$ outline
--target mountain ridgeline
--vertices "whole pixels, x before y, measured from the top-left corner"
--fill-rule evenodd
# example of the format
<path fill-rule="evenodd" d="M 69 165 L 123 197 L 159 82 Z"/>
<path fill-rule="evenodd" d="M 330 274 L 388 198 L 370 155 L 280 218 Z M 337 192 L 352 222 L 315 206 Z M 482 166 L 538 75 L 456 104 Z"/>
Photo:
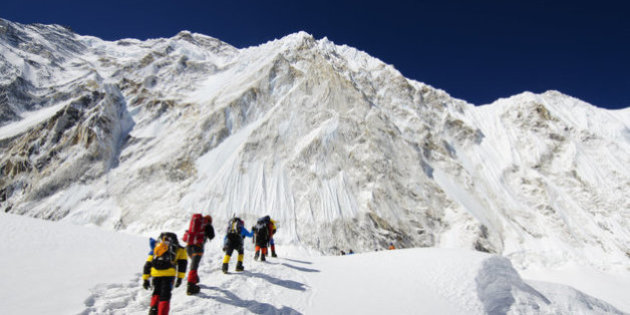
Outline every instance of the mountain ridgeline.
<path fill-rule="evenodd" d="M 77 34 L 58 25 L 24 25 L 0 19 L 0 209 L 5 212 L 139 233 L 184 229 L 191 212 L 211 213 L 218 227 L 235 214 L 249 223 L 266 214 L 278 221 L 278 243 L 300 244 L 328 254 L 348 249 L 363 251 L 386 248 L 391 241 L 399 247 L 446 247 L 467 248 L 509 256 L 515 264 L 552 263 L 569 258 L 603 268 L 624 268 L 630 257 L 630 110 L 604 110 L 553 90 L 539 95 L 528 92 L 477 107 L 428 85 L 404 77 L 394 68 L 360 51 L 300 32 L 254 47 L 238 49 L 212 37 L 183 31 L 171 38 L 107 41 Z"/>

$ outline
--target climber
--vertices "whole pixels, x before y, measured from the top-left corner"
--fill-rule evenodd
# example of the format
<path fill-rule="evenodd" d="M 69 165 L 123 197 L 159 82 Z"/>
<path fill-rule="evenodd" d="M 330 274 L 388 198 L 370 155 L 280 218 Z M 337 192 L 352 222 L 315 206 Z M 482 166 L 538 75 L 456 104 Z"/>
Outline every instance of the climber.
<path fill-rule="evenodd" d="M 256 225 L 252 227 L 252 231 L 254 235 L 255 250 L 255 254 L 254 259 L 256 260 L 260 257 L 261 261 L 265 261 L 267 254 L 267 248 L 269 245 L 270 237 L 272 233 L 272 224 L 269 216 L 264 216 L 266 217 L 259 218 Z"/>
<path fill-rule="evenodd" d="M 145 263 L 143 270 L 143 288 L 147 290 L 152 286 L 153 292 L 150 304 L 150 308 L 149 315 L 167 315 L 170 307 L 171 292 L 174 284 L 176 288 L 181 285 L 182 281 L 186 274 L 187 260 L 187 255 L 185 249 L 180 246 L 175 233 L 167 232 L 163 232 L 155 243 L 155 245 Z M 152 277 L 152 284 L 148 279 Z"/>
<path fill-rule="evenodd" d="M 238 272 L 244 271 L 243 260 L 244 255 L 243 242 L 244 237 L 253 237 L 253 234 L 244 228 L 244 221 L 237 217 L 233 217 L 229 222 L 224 240 L 223 250 L 225 253 L 222 266 L 222 271 L 227 274 L 228 270 L 228 265 L 232 254 L 235 249 L 238 253 L 237 264 L 235 270 Z"/>
<path fill-rule="evenodd" d="M 187 253 L 191 260 L 191 264 L 187 280 L 187 294 L 190 295 L 198 293 L 201 289 L 198 285 L 199 281 L 198 270 L 199 264 L 204 253 L 204 247 L 206 240 L 212 240 L 215 235 L 214 229 L 212 225 L 212 217 L 209 215 L 203 216 L 199 213 L 195 213 L 192 217 L 189 225 L 189 229 L 185 232 L 183 239 L 187 244 L 186 249 Z"/>

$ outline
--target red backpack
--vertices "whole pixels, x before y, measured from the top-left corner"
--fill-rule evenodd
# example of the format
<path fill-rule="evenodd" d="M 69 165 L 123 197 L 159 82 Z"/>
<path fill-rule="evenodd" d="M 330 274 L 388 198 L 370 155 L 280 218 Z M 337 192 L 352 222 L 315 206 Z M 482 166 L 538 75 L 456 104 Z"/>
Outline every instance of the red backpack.
<path fill-rule="evenodd" d="M 205 233 L 205 228 L 209 220 L 204 218 L 201 213 L 193 214 L 190 222 L 189 229 L 184 233 L 183 240 L 189 245 L 203 245 L 204 241 Z"/>

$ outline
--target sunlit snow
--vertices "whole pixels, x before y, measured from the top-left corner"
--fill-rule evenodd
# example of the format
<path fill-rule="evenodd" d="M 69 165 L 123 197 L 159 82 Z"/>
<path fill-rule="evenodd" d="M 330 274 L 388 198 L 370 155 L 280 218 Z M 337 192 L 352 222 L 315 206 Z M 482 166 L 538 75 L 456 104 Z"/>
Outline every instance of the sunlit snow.
<path fill-rule="evenodd" d="M 149 293 L 141 289 L 139 277 L 148 247 L 148 238 L 166 230 L 182 234 L 193 212 L 212 214 L 219 237 L 209 244 L 201 266 L 202 294 L 187 297 L 181 287 L 175 290 L 172 311 L 178 314 L 350 314 L 354 313 L 453 314 L 551 314 L 630 313 L 630 269 L 630 167 L 630 109 L 608 111 L 555 91 L 538 94 L 526 92 L 477 107 L 428 85 L 405 78 L 393 67 L 356 49 L 300 32 L 256 46 L 239 49 L 209 36 L 183 31 L 173 37 L 145 40 L 125 39 L 113 42 L 75 34 L 63 27 L 39 24 L 28 26 L 0 20 L 0 30 L 15 37 L 11 42 L 0 36 L 0 106 L 0 196 L 1 276 L 8 282 L 0 291 L 0 314 L 144 314 L 148 311 Z M 252 261 L 252 243 L 246 245 L 246 273 L 225 275 L 218 273 L 223 225 L 235 214 L 250 224 L 265 214 L 277 220 L 280 258 L 264 263 Z M 336 255 L 351 248 L 358 254 L 341 257 Z M 390 241 L 401 249 L 385 252 Z"/>

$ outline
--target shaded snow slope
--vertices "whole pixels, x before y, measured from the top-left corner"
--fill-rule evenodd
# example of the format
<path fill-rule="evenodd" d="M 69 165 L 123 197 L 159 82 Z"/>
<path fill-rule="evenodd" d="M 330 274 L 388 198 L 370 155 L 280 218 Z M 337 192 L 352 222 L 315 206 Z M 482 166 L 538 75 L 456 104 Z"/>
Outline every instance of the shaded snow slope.
<path fill-rule="evenodd" d="M 201 293 L 195 296 L 185 296 L 185 285 L 173 290 L 171 311 L 178 314 L 344 314 L 353 313 L 380 314 L 394 312 L 408 314 L 621 314 L 621 310 L 630 310 L 626 300 L 615 307 L 602 300 L 615 294 L 603 275 L 591 278 L 591 288 L 597 287 L 599 299 L 563 285 L 541 282 L 523 281 L 506 258 L 472 251 L 439 249 L 416 249 L 385 251 L 343 256 L 318 256 L 308 250 L 291 247 L 278 247 L 280 258 L 271 258 L 265 263 L 252 260 L 252 243 L 246 242 L 245 272 L 225 275 L 220 270 L 222 254 L 220 241 L 215 239 L 208 243 L 200 267 Z M 2 314 L 147 314 L 151 292 L 142 289 L 140 275 L 149 246 L 146 238 L 55 222 L 50 222 L 0 213 L 1 252 L 11 253 L 0 262 L 0 275 L 5 281 L 0 292 Z M 618 279 L 628 288 L 630 279 Z M 230 270 L 235 267 L 232 260 Z"/>
<path fill-rule="evenodd" d="M 279 222 L 278 241 L 283 245 L 304 246 L 326 254 L 353 247 L 358 253 L 384 248 L 392 241 L 399 247 L 427 247 L 473 249 L 507 256 L 518 270 L 541 267 L 556 268 L 570 261 L 602 271 L 613 271 L 626 275 L 630 249 L 630 204 L 626 197 L 630 191 L 630 117 L 628 110 L 607 111 L 554 91 L 541 94 L 525 93 L 487 105 L 476 107 L 428 85 L 405 78 L 395 68 L 360 51 L 300 32 L 254 47 L 239 49 L 212 37 L 183 31 L 172 37 L 142 41 L 129 38 L 113 42 L 76 34 L 55 25 L 23 25 L 1 20 L 0 65 L 8 74 L 0 83 L 0 173 L 0 211 L 148 235 L 164 229 L 182 231 L 193 211 L 211 213 L 220 227 L 236 213 L 250 223 L 267 213 Z"/>

